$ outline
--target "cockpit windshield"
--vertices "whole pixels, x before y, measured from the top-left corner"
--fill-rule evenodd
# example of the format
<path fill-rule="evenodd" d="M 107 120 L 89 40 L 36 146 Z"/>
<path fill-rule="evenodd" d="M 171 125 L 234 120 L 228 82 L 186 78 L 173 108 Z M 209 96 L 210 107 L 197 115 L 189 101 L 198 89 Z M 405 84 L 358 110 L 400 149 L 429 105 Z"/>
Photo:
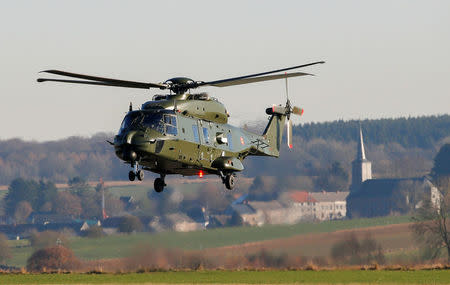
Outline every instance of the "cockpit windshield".
<path fill-rule="evenodd" d="M 125 130 L 132 128 L 146 127 L 154 129 L 160 132 L 164 130 L 162 119 L 162 114 L 156 113 L 131 112 L 124 117 L 123 121 L 119 130 L 119 135 Z"/>

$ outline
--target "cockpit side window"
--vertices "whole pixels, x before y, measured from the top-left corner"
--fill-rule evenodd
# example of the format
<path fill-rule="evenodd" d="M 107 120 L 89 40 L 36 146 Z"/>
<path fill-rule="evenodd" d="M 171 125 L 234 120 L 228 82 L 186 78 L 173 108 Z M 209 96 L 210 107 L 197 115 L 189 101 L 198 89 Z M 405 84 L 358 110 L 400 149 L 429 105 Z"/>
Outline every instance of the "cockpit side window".
<path fill-rule="evenodd" d="M 166 134 L 171 135 L 177 135 L 177 125 L 176 116 L 172 115 L 166 115 L 165 113 L 164 117 L 165 131 Z"/>

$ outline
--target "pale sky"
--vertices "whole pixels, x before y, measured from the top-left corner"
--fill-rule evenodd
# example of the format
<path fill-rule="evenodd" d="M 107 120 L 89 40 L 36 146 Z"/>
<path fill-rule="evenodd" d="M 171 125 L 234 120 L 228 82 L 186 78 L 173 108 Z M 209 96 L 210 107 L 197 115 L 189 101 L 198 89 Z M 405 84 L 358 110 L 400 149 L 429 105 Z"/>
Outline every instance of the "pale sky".
<path fill-rule="evenodd" d="M 131 100 L 136 107 L 163 91 L 51 83 L 37 83 L 38 72 L 47 69 L 59 69 L 79 73 L 146 82 L 161 82 L 175 76 L 185 76 L 198 80 L 209 81 L 323 60 L 328 63 L 300 70 L 317 75 L 313 77 L 300 77 L 289 80 L 289 92 L 292 102 L 305 109 L 304 117 L 295 119 L 295 123 L 356 119 L 445 114 L 450 113 L 450 1 L 174 1 L 42 1 L 0 1 L 0 122 L 0 140 L 14 137 L 41 141 L 52 140 L 74 135 L 88 136 L 98 132 L 116 132 Z M 222 88 L 207 87 L 198 90 L 207 92 L 224 103 L 231 114 L 231 123 L 238 125 L 247 120 L 266 120 L 264 109 L 275 103 L 285 103 L 284 80 Z"/>

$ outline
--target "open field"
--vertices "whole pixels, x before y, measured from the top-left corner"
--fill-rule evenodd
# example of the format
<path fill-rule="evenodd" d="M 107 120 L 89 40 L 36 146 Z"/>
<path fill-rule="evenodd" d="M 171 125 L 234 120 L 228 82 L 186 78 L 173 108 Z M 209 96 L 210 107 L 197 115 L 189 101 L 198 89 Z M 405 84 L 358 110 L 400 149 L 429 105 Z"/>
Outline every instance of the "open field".
<path fill-rule="evenodd" d="M 241 245 L 251 248 L 258 248 L 262 246 L 257 242 L 268 241 L 280 245 L 280 239 L 289 239 L 282 240 L 281 244 L 289 246 L 283 249 L 297 250 L 297 252 L 307 249 L 304 253 L 327 254 L 331 245 L 327 236 L 333 232 L 352 229 L 403 224 L 409 222 L 410 218 L 406 216 L 402 217 L 391 217 L 323 222 L 319 223 L 304 223 L 293 225 L 272 225 L 261 227 L 241 227 L 213 229 L 202 231 L 184 233 L 176 232 L 165 232 L 156 234 L 140 233 L 129 235 L 114 235 L 96 239 L 80 238 L 72 238 L 70 246 L 78 257 L 85 260 L 119 258 L 128 256 L 139 246 L 147 246 L 173 248 L 177 248 L 189 250 L 199 250 L 215 248 L 220 248 L 225 251 L 236 250 L 236 246 Z M 25 265 L 27 258 L 32 254 L 32 248 L 24 245 L 24 241 L 10 241 L 13 248 L 13 259 L 7 264 L 20 267 Z M 397 244 L 400 248 L 406 243 L 401 240 L 409 235 L 406 225 L 399 225 L 399 229 L 384 231 L 387 240 L 392 238 L 397 240 Z M 315 239 L 326 243 L 324 245 L 314 243 Z M 313 234 L 320 234 L 324 234 L 319 239 Z M 282 245 L 277 248 L 283 250 Z"/>
<path fill-rule="evenodd" d="M 374 271 L 352 270 L 334 270 L 332 271 L 205 271 L 183 272 L 164 272 L 142 273 L 120 274 L 0 274 L 0 284 L 134 284 L 138 283 L 143 284 L 160 283 L 167 284 L 194 284 L 198 283 L 207 284 L 288 284 L 292 283 L 301 284 L 450 284 L 450 270 L 427 270 L 405 271 L 396 271 L 378 270 Z"/>
<path fill-rule="evenodd" d="M 351 230 L 341 230 L 333 232 L 313 233 L 298 235 L 286 238 L 282 238 L 265 241 L 261 241 L 210 249 L 206 250 L 208 256 L 218 257 L 227 255 L 236 256 L 256 253 L 262 249 L 266 249 L 273 253 L 283 253 L 292 256 L 321 257 L 328 257 L 334 244 L 342 240 L 352 231 L 360 241 L 369 235 L 380 244 L 385 252 L 392 254 L 408 251 L 415 249 L 416 245 L 409 230 L 410 223 L 403 224 L 389 225 L 355 229 Z"/>

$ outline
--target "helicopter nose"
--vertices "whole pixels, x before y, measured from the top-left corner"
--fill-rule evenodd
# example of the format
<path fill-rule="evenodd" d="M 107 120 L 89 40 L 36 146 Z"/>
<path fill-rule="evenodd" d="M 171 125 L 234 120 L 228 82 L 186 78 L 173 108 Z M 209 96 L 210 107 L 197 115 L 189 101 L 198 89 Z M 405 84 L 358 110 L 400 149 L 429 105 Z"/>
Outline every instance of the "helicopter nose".
<path fill-rule="evenodd" d="M 130 132 L 126 135 L 125 140 L 126 144 L 131 145 L 133 143 L 133 139 L 136 134 L 136 132 L 132 131 Z"/>
<path fill-rule="evenodd" d="M 122 151 L 122 153 L 123 159 L 127 161 L 136 161 L 137 159 L 137 155 L 135 151 L 129 148 L 127 148 Z"/>

